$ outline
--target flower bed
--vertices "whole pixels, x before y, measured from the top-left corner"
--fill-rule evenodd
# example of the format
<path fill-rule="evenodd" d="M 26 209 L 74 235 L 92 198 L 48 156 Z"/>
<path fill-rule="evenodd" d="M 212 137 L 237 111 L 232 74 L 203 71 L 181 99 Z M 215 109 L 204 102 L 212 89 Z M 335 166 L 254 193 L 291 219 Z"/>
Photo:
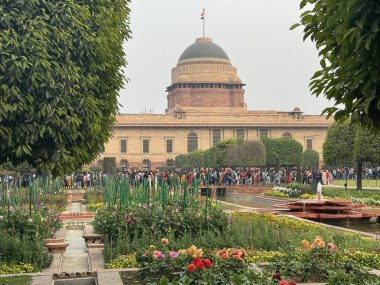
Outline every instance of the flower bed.
<path fill-rule="evenodd" d="M 177 189 L 171 192 L 166 190 L 154 191 L 142 188 L 127 192 L 107 192 L 107 202 L 105 208 L 98 210 L 94 224 L 96 231 L 103 235 L 105 242 L 104 255 L 108 268 L 132 267 L 140 266 L 142 275 L 151 284 L 257 284 L 265 285 L 292 284 L 291 280 L 300 281 L 313 281 L 336 282 L 340 278 L 346 278 L 348 273 L 336 275 L 330 272 L 349 269 L 350 264 L 355 264 L 363 280 L 377 281 L 367 274 L 362 265 L 377 268 L 378 262 L 379 242 L 366 239 L 357 234 L 345 233 L 302 221 L 268 214 L 244 213 L 240 212 L 226 215 L 221 208 L 207 197 L 200 200 L 193 189 L 183 193 Z M 269 266 L 260 271 L 254 270 L 250 263 L 269 262 Z M 320 236 L 317 241 L 309 242 L 309 249 L 301 245 L 302 240 L 314 240 L 316 236 Z M 310 266 L 320 267 L 317 271 L 311 271 Z M 123 193 L 129 197 L 122 202 Z"/>
<path fill-rule="evenodd" d="M 8 212 L 0 210 L 0 262 L 3 270 L 9 273 L 18 273 L 38 271 L 49 265 L 51 259 L 48 254 L 43 252 L 43 240 L 53 235 L 56 230 L 60 227 L 60 223 L 57 211 L 51 210 L 46 207 L 42 207 L 38 211 L 30 213 L 22 208 L 18 208 Z M 20 263 L 24 265 L 20 267 Z M 24 266 L 26 263 L 29 266 Z"/>

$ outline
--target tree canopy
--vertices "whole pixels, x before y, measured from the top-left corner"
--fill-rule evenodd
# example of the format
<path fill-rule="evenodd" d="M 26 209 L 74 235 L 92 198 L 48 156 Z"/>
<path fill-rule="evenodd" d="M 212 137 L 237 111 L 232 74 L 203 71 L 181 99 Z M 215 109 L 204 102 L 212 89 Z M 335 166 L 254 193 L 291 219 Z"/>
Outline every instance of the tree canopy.
<path fill-rule="evenodd" d="M 284 138 L 269 138 L 261 140 L 265 146 L 266 152 L 266 165 L 269 167 L 292 166 L 296 166 L 300 167 L 302 164 L 302 156 L 303 148 L 301 144 L 294 139 Z"/>
<path fill-rule="evenodd" d="M 342 122 L 351 116 L 351 123 L 356 123 L 371 129 L 380 129 L 380 20 L 380 1 L 366 0 L 346 0 L 342 1 L 326 0 L 302 0 L 300 6 L 304 11 L 301 16 L 300 24 L 294 24 L 292 29 L 301 24 L 304 28 L 304 39 L 310 38 L 315 44 L 319 52 L 321 69 L 313 75 L 310 85 L 312 93 L 317 96 L 323 95 L 328 99 L 335 101 L 335 105 L 324 110 L 329 116 L 333 115 L 337 121 Z"/>
<path fill-rule="evenodd" d="M 117 97 L 118 92 L 123 85 L 124 79 L 121 68 L 126 64 L 124 57 L 123 42 L 130 37 L 128 0 L 101 0 L 97 1 L 81 0 L 77 1 L 65 0 L 60 1 L 48 0 L 0 1 L 0 44 L 2 54 L 0 60 L 0 163 L 10 161 L 16 165 L 25 161 L 35 167 L 49 169 L 56 175 L 65 172 L 80 169 L 81 165 L 92 161 L 102 149 L 112 133 L 112 128 L 118 108 Z"/>
<path fill-rule="evenodd" d="M 229 166 L 265 166 L 266 158 L 266 153 L 264 144 L 260 141 L 245 141 L 234 144 L 230 145 L 227 149 L 225 160 L 225 164 Z"/>
<path fill-rule="evenodd" d="M 305 150 L 307 151 L 303 152 L 303 164 L 304 168 L 312 169 L 313 168 L 318 168 L 319 164 L 319 154 L 317 151 L 313 150 Z"/>
<path fill-rule="evenodd" d="M 357 189 L 362 189 L 362 169 L 363 163 L 372 163 L 378 165 L 380 162 L 380 146 L 379 142 L 380 138 L 379 134 L 372 133 L 366 129 L 350 126 L 349 122 L 342 123 L 335 123 L 330 127 L 325 141 L 323 145 L 323 156 L 325 163 L 335 166 L 355 162 L 357 165 Z"/>
<path fill-rule="evenodd" d="M 343 123 L 335 123 L 331 125 L 328 131 L 325 141 L 323 145 L 323 158 L 324 162 L 330 165 L 336 166 L 345 163 L 354 161 L 353 156 L 354 143 L 355 133 L 355 128 L 351 126 L 348 121 Z"/>

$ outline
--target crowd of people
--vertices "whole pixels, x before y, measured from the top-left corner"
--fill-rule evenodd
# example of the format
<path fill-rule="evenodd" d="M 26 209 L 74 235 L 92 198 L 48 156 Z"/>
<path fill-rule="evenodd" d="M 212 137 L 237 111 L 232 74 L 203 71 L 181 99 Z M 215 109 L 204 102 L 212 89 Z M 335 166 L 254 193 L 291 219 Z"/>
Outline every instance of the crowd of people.
<path fill-rule="evenodd" d="M 287 184 L 296 181 L 297 171 L 295 168 L 283 168 L 279 169 L 271 168 L 254 168 L 242 170 L 236 170 L 228 168 L 224 169 L 204 169 L 202 168 L 189 171 L 168 170 L 162 171 L 157 169 L 156 171 L 144 170 L 130 170 L 117 174 L 129 179 L 132 185 L 137 182 L 141 182 L 146 178 L 151 188 L 155 185 L 179 183 L 181 184 L 186 181 L 190 184 L 196 178 L 200 185 L 206 185 L 207 183 L 215 185 L 224 185 L 228 186 L 232 185 L 239 186 L 244 185 L 248 186 L 261 185 L 274 185 Z M 333 185 L 334 180 L 341 179 L 356 179 L 357 175 L 357 169 L 350 167 L 345 168 L 323 169 L 303 169 L 301 172 L 301 181 L 305 184 L 311 184 L 316 181 L 320 181 L 324 185 Z M 77 173 L 67 174 L 61 177 L 63 187 L 80 189 L 90 187 L 104 182 L 108 174 L 100 172 L 95 172 L 81 173 Z M 26 182 L 35 179 L 36 175 L 23 176 L 0 175 L 0 183 L 25 186 Z M 379 179 L 380 167 L 370 167 L 368 168 L 363 168 L 363 179 Z"/>

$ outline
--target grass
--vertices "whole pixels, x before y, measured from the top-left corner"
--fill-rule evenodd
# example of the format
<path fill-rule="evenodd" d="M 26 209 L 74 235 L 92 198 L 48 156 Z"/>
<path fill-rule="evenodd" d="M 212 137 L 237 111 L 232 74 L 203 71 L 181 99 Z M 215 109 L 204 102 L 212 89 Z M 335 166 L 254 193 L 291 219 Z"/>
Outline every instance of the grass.
<path fill-rule="evenodd" d="M 371 180 L 363 179 L 362 182 L 363 187 L 380 187 L 380 180 Z M 333 183 L 334 185 L 343 186 L 346 182 L 346 180 L 334 180 Z M 356 180 L 350 179 L 351 180 L 347 180 L 347 183 L 348 187 L 356 187 Z"/>
<path fill-rule="evenodd" d="M 27 285 L 31 284 L 32 278 L 32 276 L 28 275 L 24 275 L 20 276 L 14 276 L 4 277 L 0 277 L 0 285 Z"/>
<path fill-rule="evenodd" d="M 378 189 L 369 189 L 357 190 L 354 188 L 349 188 L 346 190 L 343 188 L 329 187 L 325 187 L 324 185 L 322 194 L 327 196 L 334 197 L 340 197 L 344 198 L 345 197 L 366 198 L 372 198 L 376 200 L 380 200 L 380 190 Z"/>

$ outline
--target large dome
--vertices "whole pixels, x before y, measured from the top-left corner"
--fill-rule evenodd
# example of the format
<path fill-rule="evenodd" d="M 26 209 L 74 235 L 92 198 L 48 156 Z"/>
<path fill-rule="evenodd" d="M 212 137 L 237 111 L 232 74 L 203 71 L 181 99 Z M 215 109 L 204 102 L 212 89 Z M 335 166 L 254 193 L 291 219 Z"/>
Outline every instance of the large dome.
<path fill-rule="evenodd" d="M 194 58 L 219 58 L 227 60 L 229 60 L 228 56 L 224 50 L 219 46 L 216 44 L 212 42 L 211 38 L 198 38 L 195 43 L 192 44 L 184 50 L 179 59 L 179 61 L 184 60 L 186 60 Z"/>

